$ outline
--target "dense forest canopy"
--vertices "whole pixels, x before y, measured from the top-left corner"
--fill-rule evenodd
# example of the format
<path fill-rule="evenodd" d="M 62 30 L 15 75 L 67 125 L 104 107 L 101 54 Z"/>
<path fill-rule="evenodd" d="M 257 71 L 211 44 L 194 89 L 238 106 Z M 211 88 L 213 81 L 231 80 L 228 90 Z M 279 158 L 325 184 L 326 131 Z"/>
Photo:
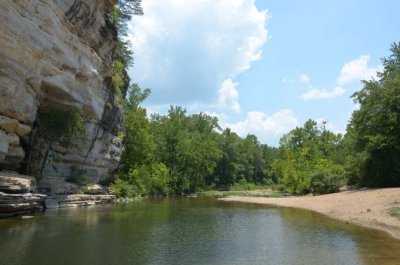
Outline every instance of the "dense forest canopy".
<path fill-rule="evenodd" d="M 202 113 L 189 115 L 182 107 L 172 105 L 166 115 L 155 114 L 148 118 L 145 108 L 139 105 L 150 93 L 149 89 L 142 90 L 136 83 L 130 88 L 125 105 L 126 135 L 126 144 L 119 171 L 113 185 L 114 192 L 122 196 L 133 196 L 151 194 L 179 194 L 212 189 L 229 189 L 236 185 L 246 188 L 250 185 L 277 188 L 295 194 L 318 194 L 338 191 L 341 186 L 347 184 L 379 187 L 400 185 L 400 44 L 393 44 L 391 49 L 392 55 L 382 60 L 384 67 L 377 80 L 363 81 L 363 88 L 352 96 L 354 100 L 361 107 L 353 113 L 345 135 L 337 134 L 326 129 L 325 122 L 319 125 L 313 120 L 306 121 L 303 126 L 295 128 L 281 138 L 279 148 L 260 143 L 254 134 L 242 138 L 228 128 L 223 130 L 218 123 L 218 119 Z"/>
<path fill-rule="evenodd" d="M 394 43 L 391 48 L 391 56 L 382 60 L 384 68 L 382 72 L 378 73 L 378 79 L 370 81 L 363 81 L 363 88 L 352 96 L 355 102 L 360 105 L 359 110 L 354 111 L 347 129 L 347 136 L 352 146 L 353 164 L 357 170 L 353 172 L 354 181 L 364 185 L 385 187 L 386 186 L 400 186 L 400 43 Z"/>
<path fill-rule="evenodd" d="M 382 60 L 384 68 L 377 76 L 377 80 L 362 81 L 363 88 L 351 96 L 360 108 L 353 112 L 345 135 L 337 134 L 327 129 L 324 121 L 321 125 L 310 119 L 281 137 L 279 148 L 260 143 L 255 135 L 248 135 L 243 139 L 228 128 L 222 130 L 216 118 L 203 113 L 189 114 L 181 107 L 172 105 L 166 115 L 154 114 L 148 117 L 146 110 L 140 104 L 151 94 L 149 89 L 142 90 L 136 83 L 128 89 L 129 79 L 126 74 L 126 68 L 134 62 L 128 43 L 122 39 L 127 29 L 126 24 L 132 15 L 142 14 L 141 0 L 120 0 L 115 4 L 109 20 L 118 28 L 119 43 L 115 51 L 115 60 L 113 72 L 113 89 L 125 106 L 125 148 L 118 171 L 112 185 L 113 190 L 120 196 L 133 196 L 153 194 L 178 194 L 194 192 L 201 190 L 220 189 L 225 190 L 237 186 L 244 188 L 267 187 L 284 190 L 296 194 L 320 194 L 338 191 L 341 186 L 346 184 L 379 187 L 400 186 L 400 43 L 394 43 L 391 48 L 391 55 Z M 125 100 L 126 90 L 128 94 Z"/>

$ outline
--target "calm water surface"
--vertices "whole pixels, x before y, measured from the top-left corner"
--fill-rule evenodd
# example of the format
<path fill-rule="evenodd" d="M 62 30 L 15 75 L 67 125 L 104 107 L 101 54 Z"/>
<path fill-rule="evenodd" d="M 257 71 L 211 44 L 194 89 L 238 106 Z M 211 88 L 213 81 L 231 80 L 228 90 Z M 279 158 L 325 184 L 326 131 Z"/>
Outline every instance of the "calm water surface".
<path fill-rule="evenodd" d="M 382 232 L 342 223 L 308 211 L 286 208 L 272 208 L 256 205 L 228 202 L 220 202 L 213 199 L 188 198 L 137 202 L 127 205 L 108 206 L 50 211 L 36 215 L 34 219 L 10 219 L 0 220 L 0 264 L 3 265 L 92 264 L 126 265 L 131 264 L 204 264 L 229 265 L 264 264 L 316 264 L 320 265 L 340 264 L 347 265 L 360 264 L 383 265 L 400 265 L 400 240 L 393 239 Z"/>

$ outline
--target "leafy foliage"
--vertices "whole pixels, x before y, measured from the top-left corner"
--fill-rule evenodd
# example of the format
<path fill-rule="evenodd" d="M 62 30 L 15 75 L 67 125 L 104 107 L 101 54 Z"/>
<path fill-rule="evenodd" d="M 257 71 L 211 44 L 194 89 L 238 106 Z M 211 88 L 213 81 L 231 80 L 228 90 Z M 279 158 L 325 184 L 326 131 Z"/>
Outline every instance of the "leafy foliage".
<path fill-rule="evenodd" d="M 128 197 L 135 197 L 139 195 L 139 193 L 134 185 L 125 180 L 123 180 L 119 178 L 117 178 L 111 185 L 111 190 L 115 193 L 117 197 L 121 198 Z"/>
<path fill-rule="evenodd" d="M 146 110 L 138 105 L 151 93 L 148 89 L 142 90 L 134 83 L 129 92 L 128 99 L 125 103 L 125 132 L 126 134 L 125 149 L 121 159 L 119 173 L 115 182 L 112 186 L 113 190 L 120 196 L 134 196 L 150 194 L 169 194 L 168 177 L 168 170 L 165 165 L 156 161 L 154 157 L 154 153 L 156 148 L 153 135 L 150 129 L 150 123 L 147 117 Z"/>
<path fill-rule="evenodd" d="M 195 191 L 200 187 L 204 185 L 206 177 L 212 175 L 217 161 L 221 155 L 216 142 L 217 133 L 214 131 L 218 126 L 216 119 L 204 114 L 196 114 L 191 116 L 187 116 L 185 111 L 179 107 L 171 107 L 167 115 L 163 116 L 156 115 L 152 117 L 152 128 L 157 146 L 156 154 L 160 161 L 169 168 L 170 176 L 170 185 L 175 192 L 180 193 L 190 191 Z"/>
<path fill-rule="evenodd" d="M 126 88 L 129 83 L 129 79 L 126 75 L 126 74 L 125 70 L 126 66 L 122 61 L 116 61 L 114 62 L 112 74 L 112 88 L 114 92 L 114 93 L 121 102 L 123 102 L 124 96 L 126 89 Z"/>
<path fill-rule="evenodd" d="M 326 130 L 324 126 L 318 129 L 316 121 L 308 120 L 303 127 L 297 127 L 281 138 L 279 157 L 274 161 L 272 169 L 275 175 L 279 176 L 279 181 L 286 186 L 289 191 L 293 193 L 302 194 L 307 193 L 311 191 L 311 176 L 321 170 L 326 170 L 330 173 L 339 174 L 344 174 L 343 166 L 336 161 L 337 153 L 343 137 L 339 134 L 335 134 Z"/>
<path fill-rule="evenodd" d="M 217 119 L 201 113 L 189 115 L 180 107 L 171 107 L 166 115 L 155 114 L 148 120 L 146 110 L 140 107 L 140 103 L 150 94 L 149 90 L 142 90 L 135 84 L 131 88 L 126 106 L 126 146 L 121 162 L 119 178 L 134 186 L 139 194 L 150 194 L 185 193 L 208 189 L 236 189 L 241 188 L 252 189 L 258 185 L 276 186 L 279 181 L 283 190 L 301 194 L 311 191 L 311 176 L 316 172 L 327 170 L 330 176 L 337 176 L 343 177 L 344 173 L 343 167 L 338 160 L 339 148 L 343 137 L 328 131 L 323 127 L 318 129 L 316 121 L 308 120 L 303 127 L 296 128 L 282 138 L 280 149 L 272 148 L 260 143 L 256 137 L 252 135 L 242 138 L 227 129 L 221 132 Z M 313 187 L 317 193 L 330 192 L 333 188 L 336 178 L 327 178 L 321 180 L 326 187 L 318 188 L 316 180 Z"/>
<path fill-rule="evenodd" d="M 358 163 L 361 165 L 355 175 L 359 175 L 359 180 L 362 185 L 375 186 L 400 186 L 400 44 L 394 43 L 391 49 L 392 54 L 387 58 L 383 58 L 384 71 L 378 74 L 378 80 L 363 81 L 363 89 L 352 96 L 355 102 L 360 104 L 360 109 L 353 113 L 348 129 L 348 137 L 352 139 L 353 152 L 358 154 Z"/>
<path fill-rule="evenodd" d="M 339 188 L 345 184 L 345 182 L 342 176 L 335 174 L 333 174 L 328 171 L 324 170 L 325 171 L 320 171 L 313 174 L 310 178 L 310 189 L 311 191 L 314 195 L 319 194 L 333 193 L 339 191 Z"/>
<path fill-rule="evenodd" d="M 118 178 L 135 187 L 138 194 L 156 194 L 183 193 L 199 191 L 208 187 L 231 188 L 236 182 L 261 183 L 265 182 L 267 178 L 266 161 L 272 161 L 271 154 L 267 151 L 268 147 L 260 144 L 255 136 L 251 135 L 243 139 L 227 130 L 221 134 L 217 118 L 201 114 L 188 115 L 184 109 L 172 106 L 166 115 L 154 115 L 148 120 L 146 110 L 140 107 L 140 103 L 150 94 L 149 89 L 142 90 L 136 85 L 132 85 L 129 94 L 129 98 L 125 104 L 126 136 L 125 150 L 121 160 Z M 269 156 L 268 160 L 264 157 Z"/>
<path fill-rule="evenodd" d="M 398 206 L 393 206 L 395 207 L 391 207 L 389 210 L 389 214 L 394 217 L 398 218 L 400 221 L 400 207 Z"/>
<path fill-rule="evenodd" d="M 128 100 L 125 104 L 125 132 L 127 136 L 125 144 L 125 151 L 121 160 L 120 167 L 123 172 L 128 172 L 131 167 L 137 167 L 150 164 L 153 160 L 153 155 L 156 147 L 153 138 L 153 136 L 150 130 L 150 124 L 147 118 L 147 114 L 145 109 L 139 106 L 139 103 L 145 99 L 149 95 L 149 90 L 145 90 L 142 92 L 136 84 L 131 87 Z"/>
<path fill-rule="evenodd" d="M 125 35 L 127 31 L 127 22 L 131 19 L 133 15 L 141 15 L 143 14 L 143 10 L 141 6 L 141 0 L 118 0 L 113 7 L 111 12 L 110 17 L 111 22 L 115 25 L 118 30 L 118 34 L 123 35 Z"/>
<path fill-rule="evenodd" d="M 72 166 L 70 175 L 65 179 L 65 181 L 79 185 L 81 185 L 88 184 L 88 180 L 85 176 L 85 174 L 88 172 L 84 169 L 82 169 L 75 166 Z"/>
<path fill-rule="evenodd" d="M 37 121 L 40 136 L 44 139 L 45 144 L 43 148 L 45 152 L 40 169 L 35 165 L 31 166 L 28 170 L 30 174 L 41 176 L 48 158 L 49 152 L 52 151 L 54 145 L 59 144 L 65 147 L 69 147 L 73 140 L 84 137 L 85 133 L 84 126 L 84 121 L 78 109 L 69 109 L 65 110 L 56 108 L 49 108 L 44 110 L 39 110 Z"/>
<path fill-rule="evenodd" d="M 138 194 L 143 195 L 148 195 L 169 194 L 168 177 L 168 169 L 164 164 L 160 163 L 153 163 L 149 165 L 143 165 L 139 167 L 135 168 L 131 168 L 127 175 L 125 177 L 129 183 L 133 184 Z"/>
<path fill-rule="evenodd" d="M 113 53 L 112 85 L 113 90 L 118 99 L 123 103 L 125 95 L 130 83 L 130 80 L 126 71 L 128 67 L 133 65 L 133 51 L 131 50 L 129 41 L 124 38 L 127 34 L 127 24 L 133 15 L 142 15 L 143 11 L 141 5 L 141 0 L 117 0 L 108 15 L 108 21 L 116 30 L 116 37 L 117 41 Z"/>
<path fill-rule="evenodd" d="M 319 126 L 316 121 L 307 120 L 302 127 L 296 127 L 281 138 L 279 148 L 273 148 L 260 143 L 255 135 L 251 135 L 241 138 L 229 129 L 221 130 L 216 118 L 201 113 L 189 115 L 180 107 L 172 105 L 166 115 L 155 114 L 149 119 L 145 110 L 139 105 L 150 93 L 149 89 L 141 90 L 136 84 L 131 87 L 126 105 L 126 145 L 117 179 L 112 187 L 123 196 L 157 194 L 184 193 L 215 189 L 230 190 L 250 190 L 265 186 L 295 194 L 322 194 L 336 192 L 344 184 L 383 186 L 400 185 L 400 45 L 394 44 L 392 48 L 393 55 L 383 60 L 384 71 L 378 74 L 379 80 L 365 81 L 363 89 L 353 95 L 354 101 L 360 105 L 360 109 L 354 112 L 344 137 L 326 129 L 326 122 Z"/>
<path fill-rule="evenodd" d="M 38 121 L 41 135 L 45 138 L 47 143 L 51 146 L 55 143 L 58 143 L 64 146 L 70 145 L 73 139 L 83 137 L 85 132 L 83 126 L 84 122 L 79 110 L 75 109 L 70 109 L 64 110 L 56 108 L 49 108 L 45 110 L 41 110 L 38 114 Z"/>

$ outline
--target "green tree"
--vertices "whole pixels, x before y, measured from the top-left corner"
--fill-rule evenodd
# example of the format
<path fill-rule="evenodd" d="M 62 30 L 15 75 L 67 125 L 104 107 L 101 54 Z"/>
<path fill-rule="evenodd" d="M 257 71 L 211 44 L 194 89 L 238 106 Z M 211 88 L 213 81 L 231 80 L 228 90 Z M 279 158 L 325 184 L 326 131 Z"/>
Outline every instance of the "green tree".
<path fill-rule="evenodd" d="M 129 89 L 128 99 L 125 103 L 125 131 L 126 135 L 125 140 L 125 148 L 121 158 L 119 171 L 116 179 L 112 187 L 119 196 L 132 196 L 152 194 L 168 194 L 169 192 L 168 182 L 169 184 L 168 169 L 164 164 L 158 162 L 155 156 L 156 146 L 146 111 L 140 104 L 147 98 L 150 93 L 149 89 L 142 90 L 136 83 Z"/>
<path fill-rule="evenodd" d="M 360 105 L 359 110 L 354 111 L 350 122 L 348 126 L 347 132 L 352 139 L 353 147 L 357 155 L 357 162 L 362 165 L 359 168 L 360 184 L 364 185 L 385 187 L 388 186 L 400 186 L 400 43 L 394 43 L 390 49 L 392 54 L 388 57 L 383 59 L 383 72 L 378 72 L 378 80 L 363 81 L 363 88 L 352 96 L 355 102 Z"/>
<path fill-rule="evenodd" d="M 324 171 L 322 175 L 328 177 L 318 178 L 313 178 L 317 181 L 324 180 L 331 182 L 325 184 L 330 185 L 335 181 L 340 179 L 344 174 L 343 167 L 337 160 L 339 148 L 342 138 L 340 134 L 335 134 L 327 130 L 323 124 L 322 128 L 318 128 L 317 124 L 314 120 L 309 120 L 301 127 L 297 127 L 281 138 L 280 145 L 280 151 L 278 157 L 273 163 L 272 172 L 275 176 L 279 176 L 280 183 L 284 184 L 290 192 L 302 194 L 307 193 L 311 191 L 312 178 L 311 177 L 315 175 L 320 176 L 319 172 Z M 333 178 L 329 177 L 332 173 L 336 176 Z M 332 191 L 329 187 L 323 190 Z"/>
<path fill-rule="evenodd" d="M 108 24 L 115 30 L 116 44 L 113 50 L 112 80 L 111 85 L 115 95 L 116 95 L 120 102 L 123 102 L 130 83 L 130 79 L 127 72 L 127 68 L 133 65 L 133 51 L 131 50 L 129 41 L 125 38 L 127 34 L 127 26 L 128 22 L 132 17 L 134 15 L 142 15 L 143 11 L 141 5 L 141 0 L 119 0 L 113 1 L 113 5 L 108 15 Z"/>
<path fill-rule="evenodd" d="M 238 181 L 239 167 L 240 142 L 241 138 L 237 134 L 233 132 L 229 129 L 225 129 L 221 135 L 218 138 L 219 149 L 221 150 L 221 157 L 218 161 L 216 167 L 214 175 L 207 180 L 209 185 L 215 184 L 221 188 L 227 188 L 231 186 Z"/>
<path fill-rule="evenodd" d="M 152 116 L 152 126 L 156 141 L 157 147 L 157 156 L 161 162 L 165 164 L 169 170 L 172 191 L 173 190 L 178 193 L 195 191 L 204 186 L 206 182 L 207 177 L 213 174 L 217 161 L 221 155 L 220 151 L 217 144 L 217 134 L 214 130 L 218 128 L 218 123 L 216 119 L 204 114 L 187 115 L 185 110 L 179 107 L 171 107 L 166 116 L 156 115 Z"/>
<path fill-rule="evenodd" d="M 125 131 L 126 137 L 124 147 L 124 152 L 121 158 L 120 167 L 120 171 L 127 173 L 132 167 L 139 167 L 142 165 L 148 165 L 152 163 L 154 159 L 154 152 L 156 148 L 148 119 L 146 110 L 140 106 L 140 103 L 146 99 L 150 93 L 150 89 L 141 90 L 137 84 L 134 84 L 129 91 L 128 99 L 125 104 Z"/>
<path fill-rule="evenodd" d="M 182 192 L 188 188 L 189 184 L 186 178 L 181 173 L 186 166 L 184 162 L 185 156 L 183 153 L 186 147 L 182 143 L 187 136 L 186 129 L 188 125 L 188 119 L 186 115 L 186 111 L 179 107 L 171 107 L 166 116 L 158 115 L 153 115 L 151 121 L 152 129 L 157 147 L 156 155 L 159 160 L 166 165 L 169 170 L 170 184 L 173 191 Z"/>
<path fill-rule="evenodd" d="M 39 111 L 37 121 L 39 133 L 41 137 L 45 140 L 45 152 L 41 167 L 40 172 L 31 172 L 37 174 L 42 175 L 46 163 L 48 158 L 49 152 L 52 151 L 55 144 L 59 144 L 65 147 L 69 147 L 71 144 L 73 139 L 84 137 L 85 133 L 84 126 L 84 121 L 81 115 L 79 110 L 75 109 L 70 109 L 48 108 Z"/>
<path fill-rule="evenodd" d="M 130 190 L 131 196 L 144 195 L 151 195 L 168 194 L 170 193 L 169 184 L 169 180 L 168 169 L 164 164 L 154 162 L 150 164 L 132 167 L 130 168 L 128 173 L 124 174 L 124 176 L 119 178 L 120 181 L 115 182 L 115 189 L 122 189 L 122 192 L 126 192 L 123 190 Z"/>
<path fill-rule="evenodd" d="M 188 152 L 186 157 L 187 161 L 188 169 L 186 169 L 189 175 L 190 184 L 189 189 L 191 191 L 195 191 L 204 186 L 207 176 L 213 175 L 217 162 L 222 155 L 217 142 L 217 133 L 214 131 L 219 128 L 218 122 L 216 118 L 200 113 L 190 116 L 188 135 L 186 143 Z"/>
<path fill-rule="evenodd" d="M 131 19 L 133 15 L 143 15 L 143 10 L 141 6 L 141 0 L 117 0 L 113 6 L 111 11 L 110 14 L 109 19 L 111 22 L 116 28 L 118 32 L 118 34 L 123 36 L 126 35 L 127 31 L 127 22 Z"/>
<path fill-rule="evenodd" d="M 266 166 L 265 161 L 263 157 L 263 152 L 260 143 L 255 135 L 248 135 L 240 141 L 239 170 L 238 174 L 239 179 L 246 180 L 244 181 L 255 183 L 262 183 L 266 175 Z"/>
<path fill-rule="evenodd" d="M 265 182 L 268 184 L 276 184 L 278 181 L 278 177 L 273 171 L 273 162 L 278 158 L 279 152 L 279 148 L 273 147 L 271 147 L 265 144 L 261 146 L 263 155 L 263 158 L 265 162 L 265 170 L 266 176 Z"/>

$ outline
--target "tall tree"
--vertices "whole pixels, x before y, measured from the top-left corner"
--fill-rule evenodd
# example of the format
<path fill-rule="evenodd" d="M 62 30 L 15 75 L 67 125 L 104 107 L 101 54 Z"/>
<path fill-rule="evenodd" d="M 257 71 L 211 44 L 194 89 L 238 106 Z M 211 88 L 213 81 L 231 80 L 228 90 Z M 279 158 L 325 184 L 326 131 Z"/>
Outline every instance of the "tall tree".
<path fill-rule="evenodd" d="M 272 171 L 275 175 L 280 177 L 280 182 L 286 186 L 290 192 L 297 193 L 306 193 L 310 191 L 312 176 L 321 171 L 325 171 L 329 175 L 343 175 L 343 168 L 335 159 L 342 138 L 340 134 L 335 134 L 327 130 L 324 126 L 318 129 L 317 122 L 308 119 L 302 127 L 297 127 L 281 138 L 280 145 L 280 153 L 273 166 Z"/>
<path fill-rule="evenodd" d="M 218 160 L 214 176 L 208 180 L 209 184 L 215 184 L 219 187 L 223 188 L 227 188 L 232 185 L 238 180 L 239 166 L 239 151 L 240 137 L 229 129 L 225 129 L 218 139 L 219 147 L 222 153 L 222 157 Z"/>
<path fill-rule="evenodd" d="M 363 81 L 363 87 L 360 91 L 353 94 L 354 101 L 360 105 L 359 110 L 353 112 L 351 120 L 348 127 L 348 133 L 354 140 L 353 147 L 359 158 L 358 162 L 362 165 L 359 169 L 360 179 L 361 184 L 373 186 L 400 186 L 400 43 L 394 43 L 390 50 L 392 54 L 388 57 L 383 59 L 383 72 L 379 72 L 377 80 Z"/>
<path fill-rule="evenodd" d="M 152 128 L 157 145 L 157 158 L 169 168 L 171 188 L 178 193 L 190 191 L 195 191 L 205 185 L 206 178 L 213 174 L 217 162 L 220 156 L 220 151 L 216 142 L 217 134 L 214 130 L 218 128 L 218 123 L 216 119 L 203 114 L 187 115 L 185 110 L 179 107 L 171 107 L 166 116 L 156 115 L 152 116 Z"/>
<path fill-rule="evenodd" d="M 146 99 L 150 92 L 149 88 L 142 91 L 135 83 L 129 91 L 128 99 L 125 104 L 125 131 L 126 135 L 125 144 L 125 149 L 120 164 L 121 171 L 128 172 L 131 167 L 137 167 L 145 164 L 149 164 L 152 162 L 155 149 L 156 148 L 147 117 L 146 109 L 142 108 L 139 104 Z"/>

